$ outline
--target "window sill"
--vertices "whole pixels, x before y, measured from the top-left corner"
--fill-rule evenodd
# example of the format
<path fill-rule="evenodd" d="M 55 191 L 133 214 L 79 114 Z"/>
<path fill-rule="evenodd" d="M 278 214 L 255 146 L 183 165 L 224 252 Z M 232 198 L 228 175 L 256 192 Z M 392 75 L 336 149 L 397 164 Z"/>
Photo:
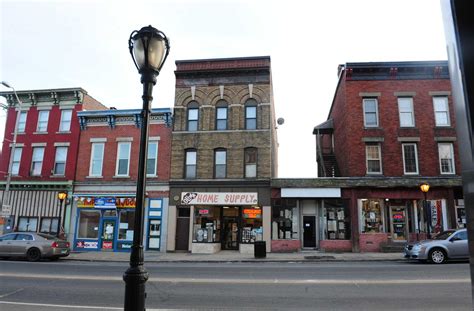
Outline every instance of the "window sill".
<path fill-rule="evenodd" d="M 146 175 L 147 178 L 156 178 L 159 176 L 157 175 Z"/>
<path fill-rule="evenodd" d="M 112 178 L 121 179 L 121 178 L 125 179 L 129 179 L 131 177 L 128 175 L 114 175 L 116 176 L 112 176 Z"/>
<path fill-rule="evenodd" d="M 87 176 L 84 178 L 93 179 L 99 179 L 104 177 L 102 176 Z"/>
<path fill-rule="evenodd" d="M 33 132 L 33 134 L 43 135 L 47 135 L 49 133 L 47 131 L 43 131 L 41 132 Z"/>
<path fill-rule="evenodd" d="M 364 126 L 364 130 L 381 130 L 384 128 L 377 126 L 372 126 L 374 127 L 368 126 Z"/>
<path fill-rule="evenodd" d="M 64 175 L 58 175 L 54 174 L 49 176 L 51 177 L 49 178 L 64 178 L 67 177 L 63 174 Z"/>
<path fill-rule="evenodd" d="M 383 173 L 366 173 L 366 176 L 383 176 Z"/>
<path fill-rule="evenodd" d="M 57 134 L 71 134 L 71 131 L 59 131 L 57 132 L 55 133 Z"/>

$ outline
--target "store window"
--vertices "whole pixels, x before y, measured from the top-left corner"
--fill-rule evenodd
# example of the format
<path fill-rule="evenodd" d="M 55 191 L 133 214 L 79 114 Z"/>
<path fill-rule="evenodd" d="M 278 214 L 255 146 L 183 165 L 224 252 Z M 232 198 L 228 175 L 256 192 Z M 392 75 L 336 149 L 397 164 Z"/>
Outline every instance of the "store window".
<path fill-rule="evenodd" d="M 380 200 L 362 199 L 361 228 L 361 233 L 379 233 L 383 232 L 383 209 Z"/>
<path fill-rule="evenodd" d="M 299 239 L 299 221 L 298 223 L 299 216 L 298 209 L 296 205 L 296 201 L 287 199 L 276 199 L 272 201 L 272 239 L 276 240 L 281 239 Z"/>
<path fill-rule="evenodd" d="M 221 215 L 221 207 L 210 206 L 206 207 L 195 207 L 193 230 L 193 242 L 202 243 L 216 243 L 220 242 L 220 231 L 221 225 L 220 221 Z"/>
<path fill-rule="evenodd" d="M 57 217 L 42 217 L 40 227 L 40 232 L 43 233 L 54 235 L 58 235 L 59 230 L 59 218 Z"/>
<path fill-rule="evenodd" d="M 324 203 L 325 223 L 324 238 L 328 240 L 350 240 L 350 218 L 349 209 L 342 200 L 325 200 Z"/>
<path fill-rule="evenodd" d="M 18 224 L 18 231 L 23 232 L 36 232 L 37 230 L 37 226 L 38 218 L 36 217 L 19 217 Z"/>
<path fill-rule="evenodd" d="M 100 211 L 84 210 L 79 211 L 78 231 L 78 238 L 87 239 L 98 239 L 99 233 Z"/>
<path fill-rule="evenodd" d="M 244 207 L 242 211 L 242 230 L 241 239 L 242 243 L 252 243 L 256 241 L 262 241 L 263 239 L 262 211 L 261 207 L 255 206 L 257 207 Z"/>
<path fill-rule="evenodd" d="M 134 227 L 135 219 L 135 211 L 120 211 L 120 215 L 119 234 L 118 239 L 121 240 L 133 240 Z"/>

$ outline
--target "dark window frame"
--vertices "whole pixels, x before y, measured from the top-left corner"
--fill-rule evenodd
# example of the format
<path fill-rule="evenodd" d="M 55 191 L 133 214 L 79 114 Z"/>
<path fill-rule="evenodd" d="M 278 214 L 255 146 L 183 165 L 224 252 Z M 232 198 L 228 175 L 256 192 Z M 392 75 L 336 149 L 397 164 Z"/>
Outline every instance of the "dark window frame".
<path fill-rule="evenodd" d="M 227 149 L 223 148 L 217 148 L 215 149 L 214 150 L 214 164 L 213 166 L 214 170 L 214 174 L 213 174 L 215 179 L 219 179 L 226 178 L 227 176 L 227 155 L 228 157 Z M 225 163 L 223 164 L 218 164 L 217 161 L 217 153 L 220 152 L 225 152 Z M 224 176 L 217 176 L 218 166 L 219 165 L 224 167 Z"/>
<path fill-rule="evenodd" d="M 244 178 L 257 178 L 258 176 L 258 148 L 254 147 L 248 147 L 244 149 Z M 247 176 L 247 165 L 251 165 L 251 162 L 247 162 L 247 156 L 250 151 L 255 151 L 255 176 Z"/>
<path fill-rule="evenodd" d="M 38 233 L 39 232 L 54 235 L 58 235 L 60 231 L 60 217 L 41 217 Z M 43 225 L 43 220 L 47 220 L 46 219 L 50 220 L 49 230 L 47 231 L 42 231 Z M 54 219 L 57 219 L 57 226 L 56 231 L 52 231 L 52 224 Z"/>
<path fill-rule="evenodd" d="M 184 168 L 183 175 L 184 179 L 196 179 L 197 177 L 197 150 L 193 148 L 189 148 L 191 149 L 185 149 L 184 154 Z M 195 158 L 196 160 L 194 165 L 188 165 L 187 161 L 188 159 L 188 154 L 194 152 L 195 154 Z M 188 177 L 188 169 L 190 166 L 194 166 L 194 176 L 192 177 Z"/>
<path fill-rule="evenodd" d="M 248 99 L 246 103 L 245 104 L 245 129 L 248 130 L 254 130 L 258 129 L 258 123 L 257 125 L 258 115 L 258 104 L 256 100 L 254 99 Z M 248 108 L 254 108 L 255 110 L 255 117 L 250 118 L 249 116 L 248 118 Z M 249 126 L 249 121 L 251 121 L 254 120 L 255 122 L 255 126 L 253 127 Z"/>
<path fill-rule="evenodd" d="M 187 105 L 186 118 L 186 130 L 188 131 L 192 131 L 194 132 L 199 130 L 199 105 L 196 101 L 192 101 Z M 194 111 L 194 109 L 197 113 L 197 117 L 198 118 L 190 120 L 190 111 Z M 190 124 L 195 124 L 195 130 L 193 126 L 192 130 Z"/>

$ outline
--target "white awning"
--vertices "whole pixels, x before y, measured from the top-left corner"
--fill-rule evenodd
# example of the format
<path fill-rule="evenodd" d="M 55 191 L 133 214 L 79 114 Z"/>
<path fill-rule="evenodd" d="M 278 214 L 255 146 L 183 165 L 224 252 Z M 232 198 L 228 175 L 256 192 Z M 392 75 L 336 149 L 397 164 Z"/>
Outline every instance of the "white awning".
<path fill-rule="evenodd" d="M 341 198 L 341 188 L 281 188 L 281 197 L 284 198 Z"/>

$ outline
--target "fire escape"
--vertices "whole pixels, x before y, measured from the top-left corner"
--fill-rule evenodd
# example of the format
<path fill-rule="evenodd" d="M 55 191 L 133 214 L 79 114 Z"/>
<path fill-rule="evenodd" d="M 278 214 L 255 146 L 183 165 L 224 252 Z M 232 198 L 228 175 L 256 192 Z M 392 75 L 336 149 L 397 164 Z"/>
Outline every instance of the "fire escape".
<path fill-rule="evenodd" d="M 333 123 L 333 119 L 329 119 L 321 124 L 314 128 L 313 133 L 316 137 L 316 158 L 318 166 L 318 177 L 339 177 L 340 175 L 338 168 L 336 157 L 334 153 L 334 137 L 333 133 L 334 129 Z"/>

